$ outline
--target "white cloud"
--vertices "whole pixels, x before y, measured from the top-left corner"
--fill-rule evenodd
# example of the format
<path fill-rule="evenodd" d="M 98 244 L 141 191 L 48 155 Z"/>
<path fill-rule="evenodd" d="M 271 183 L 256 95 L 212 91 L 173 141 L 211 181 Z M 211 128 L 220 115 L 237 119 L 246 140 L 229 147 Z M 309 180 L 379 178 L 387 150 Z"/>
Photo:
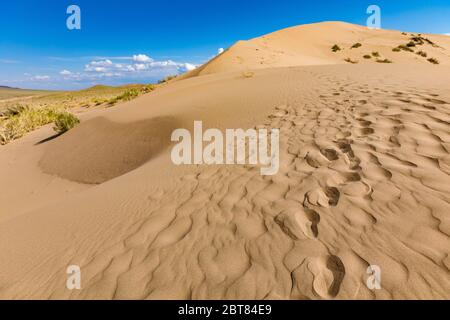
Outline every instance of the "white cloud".
<path fill-rule="evenodd" d="M 445 33 L 444 35 L 450 36 L 450 33 Z"/>
<path fill-rule="evenodd" d="M 150 62 L 154 61 L 153 59 L 148 56 L 144 54 L 140 54 L 136 55 L 133 55 L 133 61 L 137 62 L 141 62 L 142 64 L 142 62 L 147 63 L 145 62 Z"/>
<path fill-rule="evenodd" d="M 128 62 L 124 59 L 107 58 L 99 59 L 95 58 L 84 66 L 84 69 L 80 71 L 71 71 L 64 69 L 59 73 L 60 77 L 58 79 L 80 83 L 86 82 L 93 83 L 105 83 L 141 82 L 156 81 L 163 78 L 168 75 L 180 74 L 195 69 L 197 66 L 191 63 L 183 62 L 178 62 L 171 60 L 155 60 L 144 54 L 137 54 L 129 57 Z"/>
<path fill-rule="evenodd" d="M 195 69 L 198 67 L 194 65 L 189 63 L 185 63 L 179 67 L 179 70 L 182 72 L 190 71 Z"/>
<path fill-rule="evenodd" d="M 60 75 L 64 75 L 65 76 L 70 75 L 73 73 L 67 70 L 62 70 L 60 73 Z"/>
<path fill-rule="evenodd" d="M 134 66 L 133 66 L 136 71 L 140 71 L 148 69 L 148 65 L 144 64 L 134 64 Z"/>
<path fill-rule="evenodd" d="M 218 51 L 218 55 L 222 54 L 225 50 L 223 49 L 225 48 L 219 48 Z"/>
<path fill-rule="evenodd" d="M 50 78 L 50 76 L 46 75 L 37 75 L 33 77 L 32 80 L 42 81 L 49 80 Z"/>

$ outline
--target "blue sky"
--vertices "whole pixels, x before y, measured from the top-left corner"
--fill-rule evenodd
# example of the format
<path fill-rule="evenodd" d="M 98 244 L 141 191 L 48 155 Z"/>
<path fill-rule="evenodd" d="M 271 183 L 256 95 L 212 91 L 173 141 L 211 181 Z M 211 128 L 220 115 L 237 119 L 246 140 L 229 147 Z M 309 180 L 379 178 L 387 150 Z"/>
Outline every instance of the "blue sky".
<path fill-rule="evenodd" d="M 154 82 L 166 75 L 185 71 L 206 61 L 218 53 L 219 48 L 227 48 L 238 40 L 251 38 L 294 25 L 331 20 L 338 20 L 364 25 L 368 16 L 365 11 L 369 5 L 376 4 L 382 9 L 382 28 L 428 33 L 450 33 L 450 2 L 446 0 L 409 1 L 399 0 L 382 1 L 342 0 L 338 1 L 270 0 L 120 0 L 16 0 L 0 2 L 0 85 L 27 88 L 58 89 L 78 89 L 101 83 L 115 85 L 140 82 Z M 66 20 L 69 16 L 66 12 L 68 5 L 78 5 L 81 10 L 81 30 L 67 30 Z"/>

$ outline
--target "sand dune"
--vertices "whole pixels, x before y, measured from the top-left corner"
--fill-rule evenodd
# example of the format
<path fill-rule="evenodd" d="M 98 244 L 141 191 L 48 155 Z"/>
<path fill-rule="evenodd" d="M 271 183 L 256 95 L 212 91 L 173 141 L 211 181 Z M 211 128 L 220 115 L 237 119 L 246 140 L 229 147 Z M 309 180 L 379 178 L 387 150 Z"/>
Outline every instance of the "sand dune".
<path fill-rule="evenodd" d="M 377 57 L 365 60 L 364 55 L 369 55 L 373 52 L 379 53 L 382 59 L 388 59 L 396 63 L 409 64 L 428 64 L 428 60 L 414 53 L 402 50 L 398 53 L 391 50 L 397 47 L 408 44 L 416 34 L 390 30 L 372 30 L 365 27 L 341 22 L 325 22 L 307 25 L 303 25 L 281 30 L 264 36 L 246 41 L 240 41 L 211 61 L 199 68 L 188 73 L 183 77 L 188 77 L 221 72 L 242 71 L 253 69 L 276 67 L 341 64 L 346 64 L 345 59 L 349 58 L 362 64 L 371 63 L 376 63 Z M 441 64 L 449 65 L 450 38 L 443 35 L 419 35 L 429 40 L 434 44 L 427 43 L 411 47 L 415 52 L 422 51 L 426 52 L 428 57 L 435 57 Z M 342 50 L 334 53 L 331 49 L 336 43 Z M 361 43 L 360 48 L 351 48 L 354 44 Z"/>
<path fill-rule="evenodd" d="M 82 299 L 450 299 L 450 91 L 449 42 L 438 36 L 427 36 L 441 47 L 428 49 L 442 63 L 436 66 L 406 52 L 391 52 L 404 35 L 396 31 L 376 31 L 341 23 L 325 23 L 292 28 L 238 44 L 196 71 L 151 93 L 119 106 L 82 115 L 82 124 L 65 134 L 47 142 L 38 143 L 52 135 L 50 128 L 44 128 L 0 148 L 0 204 L 0 298 Z M 280 171 L 276 176 L 261 176 L 257 166 L 174 166 L 170 159 L 170 131 L 175 127 L 192 128 L 193 120 L 202 120 L 207 128 L 281 128 Z M 352 65 L 341 61 L 347 52 L 335 54 L 329 49 L 335 42 L 345 47 L 357 41 L 363 43 L 358 52 L 377 50 L 388 58 L 398 55 L 404 57 L 392 64 L 364 63 Z M 66 287 L 68 265 L 80 265 L 82 272 L 82 290 L 69 291 Z M 366 284 L 370 264 L 380 266 L 382 273 L 381 290 L 370 290 Z"/>

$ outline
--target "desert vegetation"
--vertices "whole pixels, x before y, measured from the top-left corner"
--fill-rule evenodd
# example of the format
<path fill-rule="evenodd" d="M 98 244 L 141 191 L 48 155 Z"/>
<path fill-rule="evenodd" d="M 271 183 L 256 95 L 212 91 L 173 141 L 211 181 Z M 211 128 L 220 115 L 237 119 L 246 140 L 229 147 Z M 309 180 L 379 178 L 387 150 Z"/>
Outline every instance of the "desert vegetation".
<path fill-rule="evenodd" d="M 336 43 L 331 49 L 334 53 L 335 52 L 342 50 Z"/>
<path fill-rule="evenodd" d="M 439 61 L 435 58 L 430 58 L 426 60 L 433 64 L 439 64 Z"/>
<path fill-rule="evenodd" d="M 68 110 L 75 109 L 82 112 L 84 108 L 97 107 L 109 107 L 121 102 L 129 101 L 143 94 L 151 92 L 155 89 L 156 85 L 130 85 L 119 87 L 114 87 L 98 85 L 90 88 L 78 91 L 57 92 L 47 91 L 36 91 L 7 88 L 3 88 L 0 93 L 7 91 L 7 99 L 0 101 L 0 144 L 3 145 L 8 143 L 13 140 L 20 138 L 27 133 L 32 131 L 47 124 L 54 123 L 54 128 L 57 133 L 63 133 L 69 130 L 79 123 L 78 118 Z"/>
<path fill-rule="evenodd" d="M 359 62 L 356 60 L 352 60 L 352 59 L 348 57 L 349 58 L 344 59 L 344 61 L 352 64 L 356 64 Z"/>
<path fill-rule="evenodd" d="M 384 59 L 376 59 L 376 62 L 379 63 L 392 63 L 392 61 L 386 58 Z"/>
<path fill-rule="evenodd" d="M 4 145 L 13 140 L 20 138 L 26 134 L 44 125 L 54 122 L 58 122 L 56 129 L 57 132 L 63 132 L 68 130 L 80 121 L 73 115 L 61 107 L 47 107 L 35 108 L 25 105 L 18 104 L 12 107 L 8 107 L 4 111 L 0 113 L 0 144 Z"/>
<path fill-rule="evenodd" d="M 427 53 L 421 50 L 416 53 L 416 54 L 423 57 L 427 57 Z"/>
<path fill-rule="evenodd" d="M 80 120 L 75 116 L 73 114 L 66 111 L 65 111 L 58 113 L 54 122 L 54 129 L 57 133 L 61 134 L 71 129 L 75 126 L 80 123 Z"/>

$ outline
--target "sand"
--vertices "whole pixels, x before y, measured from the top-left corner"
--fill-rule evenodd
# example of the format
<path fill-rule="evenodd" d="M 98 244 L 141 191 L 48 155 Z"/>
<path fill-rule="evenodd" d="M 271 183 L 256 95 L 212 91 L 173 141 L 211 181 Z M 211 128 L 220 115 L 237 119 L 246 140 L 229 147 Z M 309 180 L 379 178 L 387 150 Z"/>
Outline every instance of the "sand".
<path fill-rule="evenodd" d="M 450 299 L 450 95 L 450 38 L 429 35 L 441 48 L 427 48 L 442 64 L 434 65 L 408 52 L 392 52 L 402 34 L 398 31 L 376 31 L 341 23 L 325 23 L 293 28 L 238 44 L 198 70 L 135 100 L 106 110 L 96 110 L 81 115 L 82 123 L 66 134 L 42 143 L 52 135 L 51 127 L 45 127 L 0 148 L 0 298 L 7 299 L 427 299 Z M 170 131 L 176 127 L 192 129 L 194 120 L 202 120 L 206 128 L 280 128 L 280 172 L 273 176 L 261 176 L 257 166 L 174 166 L 170 159 Z M 356 39 L 364 45 L 359 50 L 378 51 L 389 59 L 403 57 L 391 64 L 369 62 L 349 64 L 334 56 L 329 47 L 335 43 L 350 44 Z M 70 291 L 66 287 L 68 265 L 80 265 L 83 289 Z M 367 285 L 367 267 L 378 265 L 381 271 L 381 290 L 370 290 Z M 259 55 L 248 49 L 258 45 L 264 47 L 264 57 L 277 53 L 272 63 L 261 64 Z M 300 43 L 295 43 L 300 34 L 310 34 Z M 236 50 L 243 59 L 241 64 L 235 61 Z"/>

